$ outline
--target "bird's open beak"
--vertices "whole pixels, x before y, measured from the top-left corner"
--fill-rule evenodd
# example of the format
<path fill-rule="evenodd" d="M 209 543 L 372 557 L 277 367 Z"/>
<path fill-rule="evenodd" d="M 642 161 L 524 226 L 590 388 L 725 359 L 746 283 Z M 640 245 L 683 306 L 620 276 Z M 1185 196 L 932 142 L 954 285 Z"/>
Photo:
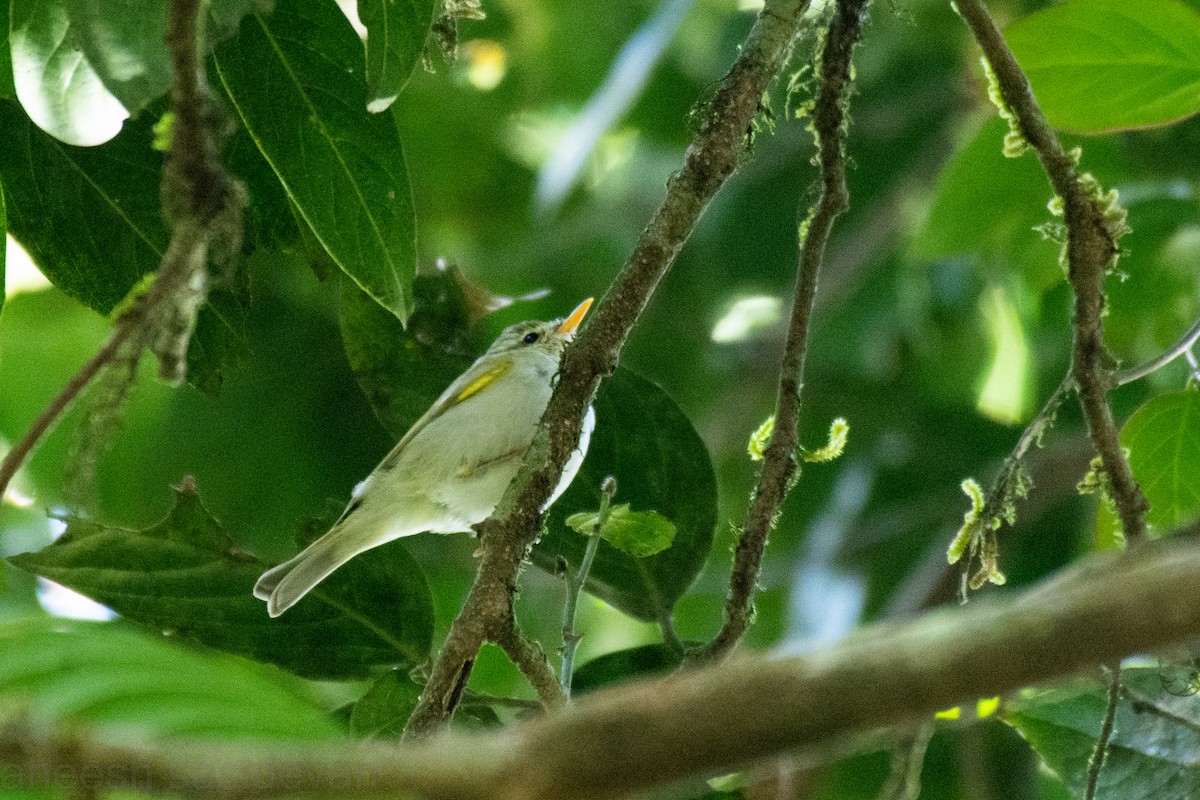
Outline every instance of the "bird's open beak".
<path fill-rule="evenodd" d="M 589 309 L 593 303 L 593 298 L 588 298 L 581 302 L 559 326 L 554 333 L 560 334 L 574 334 Z"/>

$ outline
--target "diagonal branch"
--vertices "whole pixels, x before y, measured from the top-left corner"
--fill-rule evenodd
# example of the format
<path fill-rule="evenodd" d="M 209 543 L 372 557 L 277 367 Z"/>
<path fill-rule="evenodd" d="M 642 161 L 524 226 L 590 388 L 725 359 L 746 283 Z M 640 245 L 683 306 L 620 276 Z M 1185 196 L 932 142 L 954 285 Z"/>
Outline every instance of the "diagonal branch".
<path fill-rule="evenodd" d="M 1124 221 L 1111 206 L 1116 200 L 1101 196 L 1094 178 L 1077 170 L 1077 154 L 1066 153 L 1035 99 L 1027 79 L 989 15 L 982 0 L 957 0 L 956 8 L 972 32 L 997 83 L 1002 101 L 1024 141 L 1035 150 L 1062 205 L 1067 236 L 1068 276 L 1075 293 L 1074 334 L 1072 373 L 1092 441 L 1098 454 L 1125 534 L 1130 541 L 1142 541 L 1146 535 L 1144 515 L 1150 506 L 1135 479 L 1120 446 L 1107 393 L 1114 387 L 1113 360 L 1105 348 L 1103 334 L 1104 295 L 1102 282 L 1118 253 L 1116 239 L 1125 232 Z"/>
<path fill-rule="evenodd" d="M 849 195 L 845 180 L 845 140 L 847 95 L 852 82 L 851 57 L 858 41 L 869 0 L 838 0 L 819 55 L 819 92 L 812 112 L 821 176 L 821 191 L 816 204 L 800 228 L 802 242 L 797 283 L 780 372 L 773 433 L 764 455 L 763 464 L 750 504 L 747 520 L 736 547 L 723 626 L 712 642 L 688 655 L 691 662 L 724 658 L 744 635 L 753 615 L 753 597 L 767 541 L 785 497 L 798 476 L 799 413 L 808 335 L 816 297 L 817 283 L 826 247 L 835 221 L 849 206 Z"/>
<path fill-rule="evenodd" d="M 741 52 L 706 109 L 699 130 L 688 149 L 683 168 L 669 179 L 665 199 L 641 234 L 634 250 L 564 357 L 556 389 L 520 471 L 490 519 L 478 525 L 483 552 L 474 585 L 451 631 L 406 731 L 410 736 L 427 733 L 452 715 L 456 698 L 450 687 L 463 682 L 482 643 L 506 634 L 520 565 L 540 531 L 541 511 L 558 481 L 567 458 L 577 446 L 582 421 L 602 376 L 612 373 L 628 335 L 711 198 L 737 168 L 747 134 L 767 86 L 783 64 L 809 0 L 768 0 L 741 48 Z"/>

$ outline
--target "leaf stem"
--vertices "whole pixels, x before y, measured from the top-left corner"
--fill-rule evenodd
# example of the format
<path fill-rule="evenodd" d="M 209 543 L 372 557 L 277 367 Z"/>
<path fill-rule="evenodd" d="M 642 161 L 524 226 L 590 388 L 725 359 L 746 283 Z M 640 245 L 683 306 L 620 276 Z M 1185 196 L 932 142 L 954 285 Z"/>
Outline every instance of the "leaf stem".
<path fill-rule="evenodd" d="M 1110 681 L 1107 706 L 1104 720 L 1093 751 L 1089 760 L 1085 796 L 1085 800 L 1095 800 L 1099 777 L 1106 758 L 1109 744 L 1114 729 L 1115 717 L 1121 692 L 1120 661 L 1108 666 Z"/>
<path fill-rule="evenodd" d="M 575 630 L 575 625 L 578 601 L 586 581 L 600 541 L 600 532 L 609 515 L 612 500 L 616 490 L 616 482 L 610 475 L 602 483 L 599 511 L 578 570 L 572 573 L 568 565 L 565 576 L 566 590 L 563 617 L 563 641 L 560 680 L 564 694 L 570 700 L 575 654 L 582 635 Z"/>

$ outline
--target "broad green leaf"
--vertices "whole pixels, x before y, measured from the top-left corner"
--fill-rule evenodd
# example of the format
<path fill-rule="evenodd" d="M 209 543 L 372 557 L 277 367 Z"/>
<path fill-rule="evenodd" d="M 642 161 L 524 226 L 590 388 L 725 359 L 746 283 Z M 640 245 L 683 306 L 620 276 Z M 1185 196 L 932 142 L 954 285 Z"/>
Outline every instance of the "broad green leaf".
<path fill-rule="evenodd" d="M 12 58 L 10 44 L 10 19 L 11 3 L 0 3 L 0 99 L 6 99 L 15 96 L 15 88 L 12 69 Z"/>
<path fill-rule="evenodd" d="M 441 4 L 430 0 L 357 0 L 358 15 L 368 32 L 366 43 L 366 67 L 368 110 L 373 113 L 383 112 L 392 104 L 406 83 L 422 55 L 436 9 L 441 8 Z"/>
<path fill-rule="evenodd" d="M 653 509 L 674 523 L 677 532 L 671 547 L 647 558 L 635 558 L 602 541 L 591 569 L 586 589 L 631 616 L 650 621 L 659 619 L 690 586 L 708 556 L 716 519 L 717 482 L 706 447 L 684 414 L 659 386 L 621 367 L 601 387 L 595 402 L 597 422 L 585 460 L 573 483 L 548 513 L 547 532 L 531 553 L 534 563 L 552 573 L 560 556 L 573 565 L 579 565 L 586 545 L 584 538 L 565 528 L 565 520 L 570 514 L 599 508 L 601 482 L 611 474 L 618 483 L 616 499 L 634 508 Z"/>
<path fill-rule="evenodd" d="M 414 282 L 414 308 L 406 328 L 351 282 L 343 281 L 340 319 L 344 345 L 350 365 L 359 384 L 386 430 L 398 440 L 449 384 L 471 364 L 478 349 L 469 335 L 466 304 L 461 290 L 448 271 L 434 275 L 420 275 Z"/>
<path fill-rule="evenodd" d="M 1123 428 L 1120 437 L 1122 445 L 1129 450 L 1130 465 L 1150 504 L 1146 519 L 1156 533 L 1163 533 L 1195 519 L 1200 512 L 1200 391 L 1186 390 L 1155 397 L 1135 411 Z"/>
<path fill-rule="evenodd" d="M 270 16 L 258 12 L 244 19 L 237 36 L 216 49 L 215 62 L 220 79 L 242 120 L 308 225 L 338 266 L 379 303 L 404 322 L 412 307 L 412 286 L 415 270 L 415 222 L 407 171 L 393 115 L 368 114 L 363 48 L 345 18 L 333 2 L 307 3 L 297 0 L 279 0 Z"/>
<path fill-rule="evenodd" d="M 1073 0 L 1029 15 L 1006 29 L 1004 36 L 1027 75 L 1044 113 L 1054 127 L 1085 133 L 1097 133 L 1167 124 L 1200 112 L 1200 13 L 1177 0 Z"/>
<path fill-rule="evenodd" d="M 131 619 L 210 646 L 277 665 L 310 678 L 360 678 L 378 665 L 412 666 L 429 656 L 434 610 L 424 575 L 398 542 L 377 548 L 340 568 L 294 608 L 273 621 L 267 617 L 265 605 L 250 593 L 264 566 L 238 549 L 204 508 L 193 488 L 177 490 L 177 505 L 164 521 L 146 531 L 134 531 L 73 519 L 62 536 L 43 550 L 10 558 L 11 564 L 75 589 Z"/>
<path fill-rule="evenodd" d="M 103 144 L 116 136 L 129 115 L 118 99 L 105 87 L 92 64 L 79 45 L 79 28 L 69 13 L 70 0 L 11 0 L 9 43 L 11 49 L 15 92 L 28 115 L 43 130 L 65 143 L 82 146 Z"/>
<path fill-rule="evenodd" d="M 548 532 L 533 552 L 533 563 L 553 573 L 559 556 L 578 566 L 587 543 L 564 526 L 568 514 L 598 509 L 601 481 L 610 474 L 618 478 L 618 500 L 640 509 L 653 509 L 674 523 L 677 533 L 671 547 L 655 555 L 637 559 L 602 541 L 585 588 L 632 616 L 655 621 L 686 591 L 708 557 L 716 516 L 716 480 L 706 448 L 685 415 L 659 387 L 623 368 L 602 384 L 596 403 L 597 423 L 587 457 L 571 488 L 557 501 L 548 518 Z M 343 293 L 342 328 L 347 354 L 359 383 L 388 431 L 398 439 L 483 348 L 467 334 L 467 314 L 460 289 L 448 272 L 418 278 L 416 311 L 407 331 L 352 290 Z"/>
<path fill-rule="evenodd" d="M 6 240 L 7 232 L 7 216 L 4 192 L 2 179 L 0 179 L 0 241 Z M 0 253 L 0 310 L 2 312 L 6 293 L 5 289 L 6 285 L 6 264 L 7 246 Z"/>
<path fill-rule="evenodd" d="M 62 144 L 36 128 L 15 102 L 0 100 L 0 176 L 6 195 L 9 232 L 25 247 L 40 270 L 60 289 L 101 313 L 108 313 L 146 273 L 157 269 L 169 237 L 159 209 L 161 155 L 149 149 L 150 131 L 146 120 L 132 121 L 116 139 L 99 148 L 78 148 Z"/>
<path fill-rule="evenodd" d="M 351 732 L 362 738 L 399 738 L 408 719 L 418 702 L 422 687 L 411 680 L 404 674 L 395 670 L 389 670 L 378 678 L 362 698 L 353 705 L 350 717 Z"/>
<path fill-rule="evenodd" d="M 651 644 L 634 648 L 612 652 L 588 661 L 577 669 L 572 679 L 572 691 L 576 694 L 582 694 L 612 684 L 635 678 L 663 674 L 679 666 L 682 662 L 682 655 L 664 644 Z"/>
<path fill-rule="evenodd" d="M 82 623 L 41 617 L 0 625 L 0 695 L 17 701 L 37 722 L 86 724 L 89 730 L 108 730 L 138 739 L 175 737 L 229 740 L 315 740 L 339 738 L 339 732 L 321 708 L 301 694 L 300 682 L 222 654 L 203 653 L 112 623 Z"/>
<path fill-rule="evenodd" d="M 610 509 L 609 514 L 598 534 L 617 549 L 635 557 L 642 558 L 661 552 L 670 546 L 675 536 L 675 526 L 663 516 L 653 511 L 631 511 L 629 504 L 620 504 Z M 565 520 L 565 524 L 583 535 L 591 535 L 598 521 L 599 512 L 581 512 L 570 516 Z"/>
<path fill-rule="evenodd" d="M 217 396 L 228 373 L 239 365 L 248 352 L 246 324 L 246 311 L 241 298 L 228 289 L 217 289 L 209 293 L 206 303 L 199 312 L 196 327 L 190 340 L 187 358 L 187 379 L 190 384 L 211 397 Z"/>
<path fill-rule="evenodd" d="M 127 110 L 134 112 L 165 93 L 170 88 L 171 72 L 169 56 L 164 39 L 167 27 L 168 0 L 67 0 L 69 15 L 74 28 L 76 41 L 103 84 Z"/>
<path fill-rule="evenodd" d="M 1107 758 L 1099 777 L 1097 796 L 1136 800 L 1185 800 L 1200 796 L 1200 698 L 1191 686 L 1174 687 L 1171 677 L 1158 668 L 1122 669 L 1124 695 L 1119 703 Z M 1012 704 L 1002 717 L 1033 746 L 1045 763 L 1059 775 L 1074 798 L 1084 798 L 1089 761 L 1105 716 L 1108 688 L 1095 680 L 1075 682 L 1062 688 L 1032 691 Z"/>
<path fill-rule="evenodd" d="M 993 116 L 956 152 L 938 178 L 930 211 L 912 244 L 910 256 L 923 262 L 963 256 L 979 256 L 1000 261 L 1008 271 L 1015 262 L 1028 267 L 1023 271 L 1035 288 L 1046 289 L 1064 280 L 1063 272 L 1057 263 L 1059 247 L 1056 243 L 1044 241 L 1033 228 L 1051 219 L 1045 205 L 1054 194 L 1037 160 L 1033 158 L 1008 159 L 1002 155 L 1002 145 L 1007 126 L 1003 120 Z"/>

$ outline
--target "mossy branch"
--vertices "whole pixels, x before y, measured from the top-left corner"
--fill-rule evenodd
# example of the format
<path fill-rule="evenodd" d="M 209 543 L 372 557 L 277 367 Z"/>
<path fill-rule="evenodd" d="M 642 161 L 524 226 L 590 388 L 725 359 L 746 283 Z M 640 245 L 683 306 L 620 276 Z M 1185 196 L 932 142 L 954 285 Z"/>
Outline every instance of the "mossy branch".
<path fill-rule="evenodd" d="M 767 540 L 798 471 L 799 421 L 805 359 L 820 270 L 833 225 L 850 204 L 845 179 L 846 110 L 852 79 L 851 55 L 859 39 L 869 0 L 837 0 L 818 58 L 818 94 L 812 109 L 812 125 L 817 144 L 821 194 L 800 228 L 801 242 L 797 282 L 779 376 L 774 424 L 743 529 L 736 546 L 724 622 L 714 640 L 688 654 L 691 664 L 725 657 L 743 636 L 752 619 L 754 595 Z"/>
<path fill-rule="evenodd" d="M 742 45 L 741 52 L 706 109 L 697 132 L 686 153 L 684 166 L 669 179 L 665 198 L 641 234 L 631 254 L 564 357 L 554 393 L 521 469 L 490 518 L 476 527 L 482 537 L 482 555 L 473 587 L 449 634 L 406 730 L 410 737 L 428 733 L 452 716 L 457 699 L 451 689 L 466 677 L 481 644 L 507 632 L 520 566 L 541 529 L 541 511 L 561 476 L 563 466 L 577 446 L 581 424 L 602 377 L 612 373 L 628 335 L 714 194 L 736 170 L 763 93 L 783 64 L 809 0 L 768 0 Z"/>
<path fill-rule="evenodd" d="M 1107 397 L 1114 384 L 1113 362 L 1104 345 L 1103 318 L 1106 301 L 1102 282 L 1118 256 L 1117 239 L 1129 230 L 1112 194 L 1103 194 L 1093 176 L 1078 171 L 1078 153 L 1066 152 L 1041 110 L 1026 77 L 988 13 L 982 0 L 956 0 L 956 7 L 978 43 L 998 90 L 999 103 L 1023 140 L 1037 153 L 1062 207 L 1067 239 L 1066 250 L 1068 277 L 1075 293 L 1072 374 L 1091 439 L 1100 460 L 1126 536 L 1132 543 L 1146 538 L 1145 513 L 1149 506 L 1119 445 L 1116 426 Z"/>

